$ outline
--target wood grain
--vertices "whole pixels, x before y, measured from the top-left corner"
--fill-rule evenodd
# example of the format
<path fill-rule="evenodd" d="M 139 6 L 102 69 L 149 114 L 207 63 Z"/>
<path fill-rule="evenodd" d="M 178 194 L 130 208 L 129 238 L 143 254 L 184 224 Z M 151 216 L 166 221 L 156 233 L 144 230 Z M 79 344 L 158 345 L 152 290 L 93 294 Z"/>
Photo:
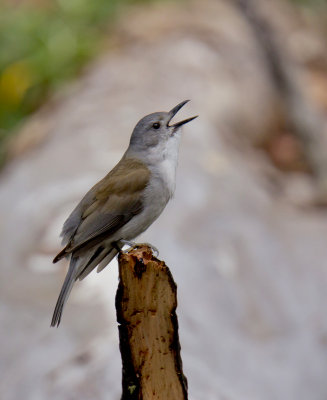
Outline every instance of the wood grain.
<path fill-rule="evenodd" d="M 176 291 L 176 285 L 169 270 L 165 263 L 155 258 L 149 248 L 144 246 L 133 250 L 128 253 L 119 255 L 119 274 L 120 280 L 116 298 L 117 319 L 119 323 L 120 347 L 123 365 L 123 400 L 138 399 L 146 400 L 151 399 L 163 400 L 172 399 L 187 399 L 187 381 L 182 371 L 182 363 L 180 355 L 180 347 L 178 335 L 178 324 L 175 310 L 177 306 Z"/>

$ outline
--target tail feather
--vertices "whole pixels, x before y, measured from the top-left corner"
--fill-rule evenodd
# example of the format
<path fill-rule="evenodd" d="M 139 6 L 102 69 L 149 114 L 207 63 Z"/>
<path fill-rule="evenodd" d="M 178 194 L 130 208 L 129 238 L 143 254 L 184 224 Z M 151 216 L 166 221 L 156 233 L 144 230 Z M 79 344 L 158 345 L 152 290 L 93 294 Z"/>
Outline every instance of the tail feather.
<path fill-rule="evenodd" d="M 113 247 L 109 253 L 108 252 L 104 259 L 102 260 L 101 260 L 98 266 L 97 271 L 98 273 L 102 271 L 111 261 L 118 253 L 119 252 L 118 249 L 114 248 Z"/>
<path fill-rule="evenodd" d="M 97 272 L 99 272 L 107 266 L 113 258 L 117 255 L 118 251 L 114 248 L 102 248 L 101 252 L 99 253 L 95 253 L 93 257 L 90 260 L 83 268 L 78 270 L 82 271 L 78 273 L 77 277 L 79 280 L 83 280 L 97 265 L 98 267 Z"/>
<path fill-rule="evenodd" d="M 97 250 L 89 260 L 89 261 L 80 267 L 77 275 L 77 279 L 82 280 L 99 264 L 108 253 L 111 249 L 105 248 L 100 246 Z"/>
<path fill-rule="evenodd" d="M 70 265 L 61 290 L 56 304 L 51 323 L 51 326 L 59 326 L 64 306 L 70 294 L 74 283 L 77 279 L 82 280 L 98 265 L 98 272 L 105 268 L 113 258 L 117 255 L 119 248 L 105 247 L 100 246 L 94 251 L 89 251 L 82 255 L 77 256 L 77 255 L 73 253 L 70 261 Z"/>
<path fill-rule="evenodd" d="M 63 258 L 68 254 L 67 249 L 68 245 L 66 246 L 57 254 L 53 260 L 53 263 L 56 263 Z"/>
<path fill-rule="evenodd" d="M 77 257 L 72 257 L 70 263 L 69 269 L 66 276 L 58 298 L 53 315 L 51 323 L 52 327 L 56 326 L 58 327 L 60 323 L 63 309 L 65 304 L 72 289 L 74 283 L 76 279 L 76 266 L 78 259 Z"/>

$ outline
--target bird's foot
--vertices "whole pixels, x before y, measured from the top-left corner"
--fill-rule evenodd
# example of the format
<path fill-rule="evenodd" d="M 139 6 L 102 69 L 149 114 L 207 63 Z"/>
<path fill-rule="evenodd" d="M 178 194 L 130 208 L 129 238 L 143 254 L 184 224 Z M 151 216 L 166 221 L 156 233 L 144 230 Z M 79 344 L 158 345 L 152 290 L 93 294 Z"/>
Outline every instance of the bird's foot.
<path fill-rule="evenodd" d="M 154 246 L 149 243 L 138 243 L 126 240 L 121 239 L 119 242 L 123 245 L 126 245 L 131 246 L 126 250 L 120 250 L 124 253 L 127 253 L 132 250 L 139 247 L 145 246 L 150 247 L 156 257 L 158 257 L 159 253 L 158 249 Z"/>

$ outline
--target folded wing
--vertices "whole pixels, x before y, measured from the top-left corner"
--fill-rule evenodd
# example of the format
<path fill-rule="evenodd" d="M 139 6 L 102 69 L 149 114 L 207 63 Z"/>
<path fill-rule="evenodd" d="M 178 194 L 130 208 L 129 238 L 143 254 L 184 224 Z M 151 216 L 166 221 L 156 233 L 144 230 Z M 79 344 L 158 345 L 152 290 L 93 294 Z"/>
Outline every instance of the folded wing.
<path fill-rule="evenodd" d="M 147 167 L 141 162 L 135 159 L 127 158 L 123 158 L 110 173 L 99 182 L 87 193 L 68 218 L 64 225 L 62 233 L 64 243 L 67 243 L 66 247 L 52 260 L 56 262 L 65 256 L 71 253 L 78 254 L 81 250 L 85 250 L 97 245 L 116 232 L 136 215 L 140 213 L 143 209 L 143 195 L 144 189 L 148 183 L 150 177 L 150 173 Z"/>

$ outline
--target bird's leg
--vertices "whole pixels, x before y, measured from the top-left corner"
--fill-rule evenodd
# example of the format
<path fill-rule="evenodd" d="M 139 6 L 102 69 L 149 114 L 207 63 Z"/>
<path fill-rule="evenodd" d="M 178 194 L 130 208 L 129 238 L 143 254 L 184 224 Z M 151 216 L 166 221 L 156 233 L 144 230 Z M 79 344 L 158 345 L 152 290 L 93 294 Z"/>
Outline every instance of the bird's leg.
<path fill-rule="evenodd" d="M 124 244 L 119 240 L 120 241 L 114 242 L 111 243 L 112 247 L 118 251 L 118 253 L 125 252 L 122 249 L 122 248 Z"/>
<path fill-rule="evenodd" d="M 122 239 L 119 241 L 122 245 L 126 245 L 130 246 L 128 249 L 123 251 L 123 253 L 126 253 L 138 247 L 145 246 L 150 247 L 153 252 L 155 255 L 155 257 L 158 257 L 159 253 L 158 249 L 154 246 L 149 243 L 137 243 L 135 242 Z"/>

